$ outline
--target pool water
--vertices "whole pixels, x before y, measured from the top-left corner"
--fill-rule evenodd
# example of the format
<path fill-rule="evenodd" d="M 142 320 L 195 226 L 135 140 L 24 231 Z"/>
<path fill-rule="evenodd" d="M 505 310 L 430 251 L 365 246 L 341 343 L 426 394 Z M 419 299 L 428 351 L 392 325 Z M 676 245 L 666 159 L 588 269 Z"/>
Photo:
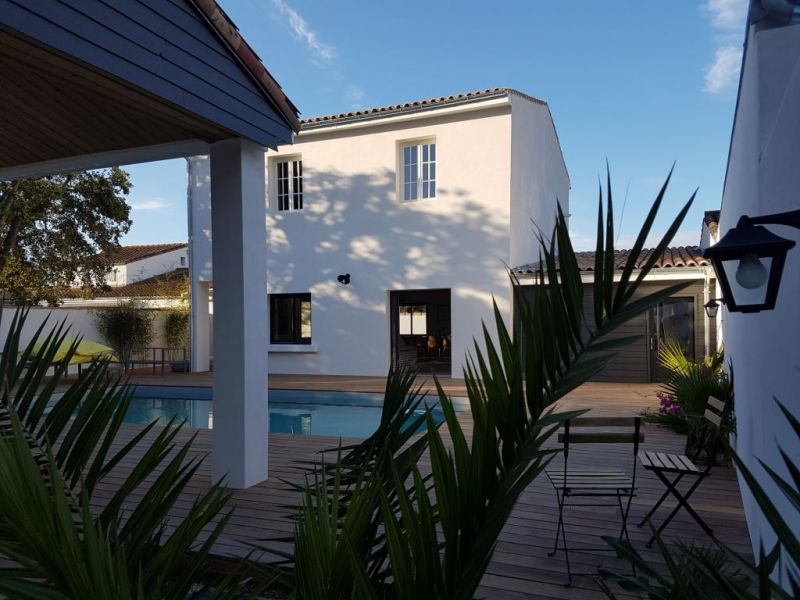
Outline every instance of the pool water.
<path fill-rule="evenodd" d="M 276 433 L 353 438 L 365 438 L 374 433 L 380 422 L 383 394 L 373 394 L 284 390 L 269 390 L 269 432 Z M 161 424 L 165 424 L 174 417 L 185 422 L 186 427 L 201 429 L 213 429 L 214 411 L 210 388 L 137 386 L 124 422 L 134 424 L 146 424 L 156 420 Z M 444 419 L 441 410 L 434 409 L 432 415 L 437 424 Z"/>

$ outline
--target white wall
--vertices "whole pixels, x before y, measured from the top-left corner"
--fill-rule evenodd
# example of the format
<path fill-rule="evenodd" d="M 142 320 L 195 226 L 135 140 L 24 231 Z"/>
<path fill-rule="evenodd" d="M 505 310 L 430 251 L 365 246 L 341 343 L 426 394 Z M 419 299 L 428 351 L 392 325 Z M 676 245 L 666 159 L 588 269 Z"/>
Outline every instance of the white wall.
<path fill-rule="evenodd" d="M 160 275 L 176 269 L 188 267 L 188 247 L 181 248 L 121 265 L 115 265 L 112 270 L 116 272 L 116 279 L 106 278 L 109 286 L 118 287 Z M 183 258 L 183 264 L 180 263 Z"/>
<path fill-rule="evenodd" d="M 67 336 L 73 338 L 81 337 L 84 339 L 105 344 L 107 343 L 98 332 L 94 322 L 94 313 L 102 308 L 95 309 L 81 308 L 63 308 L 31 307 L 25 323 L 20 341 L 22 345 L 29 343 L 42 323 L 47 322 L 40 339 L 42 339 L 60 323 L 65 322 L 69 329 Z M 153 336 L 149 347 L 166 347 L 165 324 L 166 311 L 155 310 L 150 312 L 153 316 Z M 14 315 L 15 307 L 6 307 L 1 310 L 0 327 L 0 352 L 5 344 Z"/>
<path fill-rule="evenodd" d="M 531 218 L 552 230 L 556 196 L 568 203 L 568 179 L 547 107 L 512 95 L 513 103 L 504 97 L 486 102 L 350 127 L 332 127 L 302 132 L 292 144 L 267 153 L 268 213 L 268 293 L 312 293 L 312 342 L 310 346 L 270 346 L 270 371 L 278 373 L 317 373 L 384 376 L 390 365 L 389 292 L 402 290 L 451 289 L 452 373 L 458 377 L 474 338 L 482 338 L 481 318 L 493 329 L 492 297 L 510 322 L 510 286 L 503 264 L 515 264 L 514 258 L 531 256 L 535 241 L 529 225 Z M 437 145 L 437 198 L 408 202 L 398 201 L 398 147 L 401 142 L 434 137 Z M 200 157 L 189 160 L 190 236 L 193 282 L 210 281 L 211 238 L 203 225 L 209 202 L 207 159 Z M 303 162 L 304 210 L 296 212 L 278 211 L 274 178 L 275 158 L 300 156 Z M 337 284 L 338 274 L 351 273 L 351 285 Z M 512 239 L 522 238 L 512 258 Z M 512 110 L 521 112 L 513 122 Z"/>
<path fill-rule="evenodd" d="M 304 174 L 304 211 L 277 212 L 273 177 L 268 177 L 270 194 L 268 276 L 269 293 L 312 292 L 312 344 L 319 350 L 314 353 L 272 353 L 270 359 L 273 372 L 386 375 L 390 358 L 388 290 L 450 288 L 453 371 L 459 377 L 466 352 L 474 336 L 480 336 L 480 319 L 490 319 L 493 294 L 507 317 L 510 310 L 510 288 L 502 263 L 509 260 L 510 176 L 511 122 L 508 105 L 488 110 L 357 130 L 300 134 L 291 147 L 279 147 L 277 154 L 302 155 Z M 405 203 L 397 200 L 396 185 L 398 141 L 435 136 L 437 147 L 437 198 Z M 336 276 L 349 271 L 352 283 L 347 287 L 337 283 Z M 268 169 L 273 169 L 274 152 L 269 152 Z"/>
<path fill-rule="evenodd" d="M 555 223 L 556 207 L 559 202 L 565 215 L 569 216 L 569 178 L 551 116 L 548 107 L 512 94 L 510 98 L 512 111 L 511 196 L 511 240 L 510 267 L 518 266 L 535 262 L 539 259 L 538 231 L 548 238 L 552 234 Z"/>
<path fill-rule="evenodd" d="M 755 216 L 800 208 L 800 110 L 800 25 L 758 31 L 751 27 L 748 43 L 723 199 L 719 233 L 721 238 L 744 214 Z M 788 254 L 775 310 L 753 314 L 727 313 L 724 327 L 725 349 L 734 366 L 737 422 L 737 450 L 762 481 L 786 518 L 800 529 L 798 514 L 769 481 L 755 459 L 760 458 L 780 473 L 787 475 L 778 451 L 779 442 L 789 456 L 800 457 L 800 446 L 772 398 L 777 398 L 800 418 L 800 312 L 797 307 L 800 296 L 800 246 Z M 744 499 L 753 548 L 757 552 L 761 538 L 768 550 L 774 538 L 751 495 L 745 492 Z M 800 242 L 800 231 L 779 226 L 769 226 L 775 234 Z"/>

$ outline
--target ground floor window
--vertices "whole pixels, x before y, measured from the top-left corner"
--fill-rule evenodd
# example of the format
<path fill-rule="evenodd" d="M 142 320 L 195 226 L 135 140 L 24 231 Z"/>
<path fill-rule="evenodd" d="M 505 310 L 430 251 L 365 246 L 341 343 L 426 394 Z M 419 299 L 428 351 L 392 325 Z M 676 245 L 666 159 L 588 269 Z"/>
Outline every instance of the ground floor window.
<path fill-rule="evenodd" d="M 270 294 L 270 341 L 274 344 L 311 344 L 311 296 L 309 292 L 302 294 Z"/>
<path fill-rule="evenodd" d="M 400 335 L 423 335 L 427 334 L 427 315 L 426 317 L 427 307 L 423 304 L 401 304 L 399 307 L 399 331 Z"/>

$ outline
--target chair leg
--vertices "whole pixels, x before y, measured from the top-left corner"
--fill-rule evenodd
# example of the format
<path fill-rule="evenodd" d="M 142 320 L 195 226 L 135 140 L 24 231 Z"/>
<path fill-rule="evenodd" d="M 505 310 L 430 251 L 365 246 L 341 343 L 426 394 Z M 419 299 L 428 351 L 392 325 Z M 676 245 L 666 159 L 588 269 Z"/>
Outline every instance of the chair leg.
<path fill-rule="evenodd" d="M 637 527 L 643 527 L 647 520 L 648 522 L 671 492 L 669 484 L 665 491 L 659 499 L 650 510 L 640 523 L 637 524 Z M 670 485 L 676 486 L 683 476 L 683 474 L 679 474 L 677 478 Z"/>
<path fill-rule="evenodd" d="M 572 580 L 571 567 L 569 557 L 569 551 L 566 540 L 566 530 L 563 517 L 563 511 L 565 500 L 565 493 L 559 494 L 557 490 L 558 505 L 559 507 L 559 516 L 553 551 L 548 553 L 549 556 L 554 556 L 558 549 L 558 539 L 560 533 L 562 540 L 562 547 L 564 552 L 568 578 L 567 586 L 571 586 Z"/>
<path fill-rule="evenodd" d="M 657 536 L 660 535 L 669 523 L 677 514 L 682 506 L 687 511 L 708 535 L 713 535 L 713 531 L 694 510 L 688 503 L 690 497 L 698 487 L 705 477 L 700 475 L 683 496 L 675 486 L 677 479 L 673 482 L 669 482 L 663 474 L 655 472 L 667 486 L 669 491 L 674 495 L 678 503 L 669 514 L 649 540 L 646 545 L 649 549 Z"/>

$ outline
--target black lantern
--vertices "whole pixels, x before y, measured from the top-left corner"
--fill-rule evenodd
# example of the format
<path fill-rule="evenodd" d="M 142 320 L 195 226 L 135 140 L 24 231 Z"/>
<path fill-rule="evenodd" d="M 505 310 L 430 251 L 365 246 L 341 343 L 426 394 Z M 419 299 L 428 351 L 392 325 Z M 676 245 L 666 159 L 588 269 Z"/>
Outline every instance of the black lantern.
<path fill-rule="evenodd" d="M 351 274 L 347 273 L 346 274 L 342 274 L 337 277 L 337 281 L 342 284 L 345 285 L 349 285 L 350 283 L 350 275 Z"/>
<path fill-rule="evenodd" d="M 719 307 L 721 303 L 725 303 L 724 299 L 718 298 L 713 298 L 703 305 L 706 313 L 709 318 L 715 318 L 718 312 Z"/>
<path fill-rule="evenodd" d="M 736 227 L 728 231 L 717 244 L 706 249 L 703 255 L 712 262 L 728 310 L 732 312 L 759 312 L 763 310 L 772 310 L 775 305 L 787 251 L 795 246 L 795 242 L 775 235 L 760 224 L 780 224 L 800 228 L 800 210 L 783 213 L 756 217 L 742 216 Z"/>

